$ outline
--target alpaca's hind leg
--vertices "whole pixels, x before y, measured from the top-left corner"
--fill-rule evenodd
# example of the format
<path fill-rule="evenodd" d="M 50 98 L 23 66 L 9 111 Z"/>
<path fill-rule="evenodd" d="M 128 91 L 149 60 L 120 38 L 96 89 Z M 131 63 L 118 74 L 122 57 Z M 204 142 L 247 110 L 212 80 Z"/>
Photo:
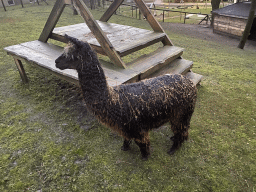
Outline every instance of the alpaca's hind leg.
<path fill-rule="evenodd" d="M 185 115 L 183 117 L 178 123 L 176 122 L 171 122 L 171 128 L 174 134 L 174 136 L 170 138 L 173 142 L 173 144 L 171 148 L 168 152 L 170 155 L 174 154 L 175 151 L 180 148 L 180 147 L 184 141 L 188 139 L 188 131 L 190 127 L 190 122 L 193 111 L 189 112 Z"/>
<path fill-rule="evenodd" d="M 122 148 L 121 146 L 121 150 L 126 151 L 130 150 L 131 148 L 130 149 L 130 145 L 132 141 L 133 140 L 130 140 L 124 139 L 124 142 Z"/>
<path fill-rule="evenodd" d="M 173 144 L 172 146 L 168 152 L 170 155 L 174 154 L 176 150 L 178 150 L 181 145 L 182 142 L 184 142 L 180 140 L 182 140 L 181 137 L 181 133 L 177 132 L 174 131 L 174 135 L 175 136 L 171 137 L 172 142 L 173 140 Z"/>

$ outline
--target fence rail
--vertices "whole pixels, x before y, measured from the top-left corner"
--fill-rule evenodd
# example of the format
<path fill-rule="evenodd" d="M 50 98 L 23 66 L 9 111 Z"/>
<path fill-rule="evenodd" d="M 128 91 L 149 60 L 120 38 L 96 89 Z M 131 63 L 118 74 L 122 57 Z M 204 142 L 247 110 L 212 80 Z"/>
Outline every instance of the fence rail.
<path fill-rule="evenodd" d="M 201 24 L 204 20 L 208 25 L 208 21 L 211 21 L 211 17 L 210 14 L 206 14 L 191 12 L 182 11 L 176 10 L 166 9 L 156 8 L 155 6 L 153 7 L 149 7 L 149 9 L 155 12 L 158 11 L 158 12 L 162 12 L 162 19 L 159 21 L 165 22 L 165 18 L 167 12 L 169 16 L 170 11 L 171 12 L 172 12 L 180 14 L 180 20 L 185 24 L 187 19 L 189 19 L 191 18 L 186 16 L 190 15 L 198 15 L 202 16 L 202 19 L 198 19 L 199 21 L 198 25 L 199 24 Z M 122 6 L 127 7 L 131 7 L 131 15 L 134 19 L 134 17 L 137 19 L 141 19 L 141 13 L 138 7 L 134 4 L 130 4 L 122 3 Z M 114 1 L 110 0 L 106 0 L 105 2 L 109 2 L 111 3 Z M 104 8 L 107 5 L 103 5 Z M 183 19 L 181 19 L 182 17 L 182 13 L 183 15 Z M 120 10 L 119 12 L 121 12 Z M 135 10 L 135 14 L 134 12 Z"/>

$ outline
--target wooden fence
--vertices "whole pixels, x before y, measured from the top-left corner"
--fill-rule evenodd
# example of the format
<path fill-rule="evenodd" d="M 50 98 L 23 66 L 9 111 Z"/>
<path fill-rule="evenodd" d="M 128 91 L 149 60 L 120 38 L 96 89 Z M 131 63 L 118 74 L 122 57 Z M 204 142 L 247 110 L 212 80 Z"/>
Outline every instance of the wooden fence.
<path fill-rule="evenodd" d="M 185 24 L 187 19 L 190 19 L 189 15 L 199 15 L 203 18 L 201 19 L 199 19 L 199 23 L 197 24 L 201 24 L 204 20 L 208 25 L 208 21 L 211 21 L 211 15 L 209 14 L 205 14 L 190 12 L 183 11 L 177 10 L 166 9 L 156 8 L 154 5 L 152 8 L 152 6 L 148 8 L 155 12 L 155 11 L 162 12 L 162 17 L 159 21 L 165 22 L 165 16 L 171 12 L 174 12 L 180 15 L 180 21 L 184 23 Z M 131 17 L 138 19 L 142 19 L 141 13 L 138 7 L 134 4 L 129 4 L 123 3 L 122 6 L 127 7 L 131 7 L 130 12 L 131 10 Z M 110 0 L 105 0 L 105 2 L 109 2 L 111 3 L 114 1 Z M 103 4 L 103 8 L 107 5 Z M 119 12 L 120 13 L 121 13 L 120 9 Z"/>

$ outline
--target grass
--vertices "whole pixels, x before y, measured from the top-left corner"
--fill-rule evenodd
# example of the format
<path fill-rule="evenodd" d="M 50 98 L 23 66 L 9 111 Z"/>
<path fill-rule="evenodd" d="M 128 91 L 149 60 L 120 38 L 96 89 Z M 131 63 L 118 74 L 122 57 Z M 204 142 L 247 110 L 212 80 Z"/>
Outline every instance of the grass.
<path fill-rule="evenodd" d="M 173 33 L 167 33 L 176 46 L 185 47 L 184 58 L 194 61 L 194 72 L 204 75 L 204 79 L 199 87 L 198 98 L 196 109 L 191 122 L 190 138 L 175 155 L 170 156 L 166 153 L 171 145 L 169 138 L 172 134 L 167 125 L 151 132 L 152 155 L 147 162 L 141 161 L 138 147 L 133 143 L 131 152 L 121 152 L 122 139 L 94 120 L 86 110 L 77 88 L 60 80 L 49 73 L 29 65 L 24 65 L 31 83 L 26 85 L 22 83 L 12 58 L 3 51 L 3 47 L 38 39 L 54 2 L 50 2 L 50 6 L 42 5 L 26 5 L 23 9 L 19 6 L 7 7 L 7 12 L 1 10 L 0 15 L 0 115 L 0 191 L 131 191 L 245 191 L 252 192 L 256 190 L 256 167 L 255 163 L 256 151 L 256 120 L 255 116 L 256 106 L 256 67 L 255 63 L 256 57 L 255 50 L 246 49 L 242 50 L 225 45 Z M 149 29 L 148 24 L 144 21 L 117 16 L 113 16 L 110 21 Z M 66 8 L 60 19 L 58 26 L 82 22 L 80 16 L 72 16 L 72 9 Z M 98 19 L 103 12 L 93 11 L 94 16 Z"/>

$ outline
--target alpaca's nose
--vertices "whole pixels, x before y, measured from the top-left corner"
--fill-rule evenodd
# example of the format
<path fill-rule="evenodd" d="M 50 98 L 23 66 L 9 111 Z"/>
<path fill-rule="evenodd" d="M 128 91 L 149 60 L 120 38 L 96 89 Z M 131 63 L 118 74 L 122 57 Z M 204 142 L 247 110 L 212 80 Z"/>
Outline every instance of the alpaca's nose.
<path fill-rule="evenodd" d="M 55 61 L 55 67 L 60 68 L 60 61 L 61 60 L 57 59 Z"/>
<path fill-rule="evenodd" d="M 59 59 L 57 58 L 55 61 L 56 64 L 59 63 Z"/>

